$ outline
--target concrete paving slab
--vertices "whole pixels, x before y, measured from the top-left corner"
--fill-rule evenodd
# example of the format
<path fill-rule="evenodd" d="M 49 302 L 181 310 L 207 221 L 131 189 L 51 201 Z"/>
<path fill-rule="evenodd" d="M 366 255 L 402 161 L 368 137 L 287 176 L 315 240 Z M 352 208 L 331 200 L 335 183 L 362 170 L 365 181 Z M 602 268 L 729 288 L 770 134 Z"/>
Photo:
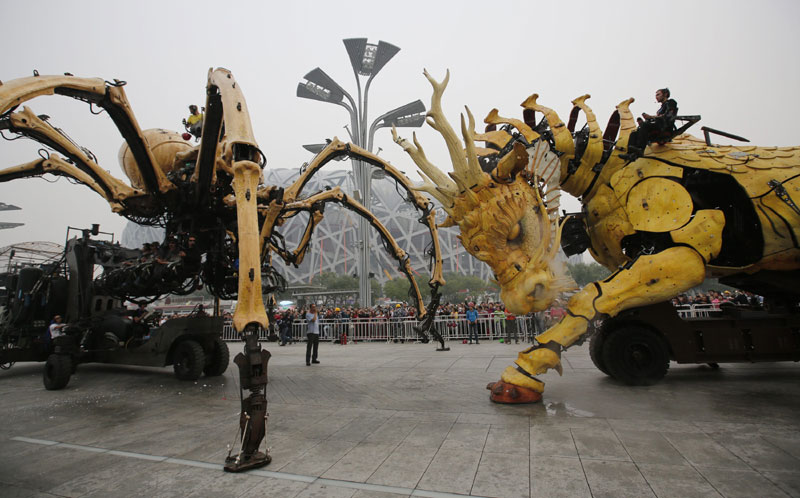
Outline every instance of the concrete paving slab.
<path fill-rule="evenodd" d="M 694 465 L 700 465 L 710 467 L 733 469 L 748 469 L 747 464 L 727 449 L 717 443 L 709 436 L 705 434 L 690 434 L 668 433 L 663 435 L 681 454 L 685 458 Z"/>
<path fill-rule="evenodd" d="M 616 430 L 615 432 L 631 459 L 637 464 L 689 465 L 685 458 L 658 432 Z"/>
<path fill-rule="evenodd" d="M 354 447 L 321 476 L 325 478 L 347 481 L 366 482 L 370 477 L 394 450 L 398 446 L 395 444 L 364 442 L 358 444 Z"/>
<path fill-rule="evenodd" d="M 708 498 L 721 496 L 705 478 L 693 468 L 688 468 L 684 465 L 642 464 L 637 464 L 638 468 L 655 494 L 659 498 Z"/>
<path fill-rule="evenodd" d="M 170 369 L 82 365 L 65 390 L 53 392 L 42 389 L 40 364 L 20 364 L 0 373 L 0 420 L 0 496 L 288 496 L 331 496 L 362 497 L 425 496 L 444 498 L 459 496 L 800 496 L 800 366 L 792 364 L 723 365 L 719 372 L 691 365 L 674 365 L 661 383 L 641 388 L 621 385 L 593 368 L 586 345 L 564 352 L 565 376 L 543 375 L 548 386 L 542 403 L 520 406 L 490 404 L 486 388 L 515 357 L 519 347 L 487 342 L 476 347 L 452 343 L 450 352 L 436 352 L 431 345 L 400 344 L 321 345 L 322 364 L 306 368 L 302 343 L 280 348 L 271 346 L 268 437 L 273 460 L 269 467 L 243 474 L 224 474 L 221 465 L 237 430 L 239 411 L 238 378 L 232 368 L 222 377 L 187 383 L 175 380 Z"/>
<path fill-rule="evenodd" d="M 530 431 L 527 426 L 515 425 L 491 425 L 483 451 L 489 453 L 496 453 L 515 454 L 523 456 L 527 459 L 530 449 Z"/>
<path fill-rule="evenodd" d="M 790 496 L 800 496 L 800 472 L 797 471 L 793 472 L 763 472 L 762 475 Z"/>
<path fill-rule="evenodd" d="M 483 452 L 472 489 L 471 494 L 490 497 L 509 498 L 528 498 L 530 491 L 529 474 L 530 470 L 527 459 L 520 459 L 519 455 L 511 454 Z"/>
<path fill-rule="evenodd" d="M 394 443 L 399 444 L 404 441 L 409 434 L 420 424 L 413 419 L 399 418 L 393 416 L 384 422 L 366 437 L 365 441 L 372 442 Z"/>
<path fill-rule="evenodd" d="M 358 443 L 347 441 L 332 441 L 324 440 L 311 448 L 306 452 L 301 455 L 281 468 L 281 472 L 287 472 L 295 474 L 310 475 L 315 475 L 320 476 L 330 468 L 342 457 Z"/>
<path fill-rule="evenodd" d="M 719 444 L 744 461 L 753 468 L 760 471 L 767 471 L 780 470 L 795 471 L 800 470 L 800 460 L 757 435 L 725 435 L 715 434 L 710 436 Z"/>
<path fill-rule="evenodd" d="M 410 488 L 415 488 L 436 454 L 439 447 L 431 446 L 422 446 L 404 443 L 396 448 L 381 464 L 366 482 L 374 484 Z"/>
<path fill-rule="evenodd" d="M 530 468 L 530 498 L 588 498 L 592 496 L 581 461 L 577 458 L 553 457 L 546 457 L 536 456 L 531 459 Z"/>
<path fill-rule="evenodd" d="M 631 462 L 594 460 L 582 460 L 584 470 L 593 498 L 621 498 L 626 497 L 635 498 L 654 497 L 655 495 L 647 482 L 638 469 L 636 465 Z"/>
<path fill-rule="evenodd" d="M 547 457 L 551 456 L 566 457 L 578 457 L 578 453 L 572 433 L 569 428 L 552 427 L 530 427 L 530 449 L 529 453 L 532 457 L 537 456 Z"/>
<path fill-rule="evenodd" d="M 466 452 L 475 451 L 481 452 L 485 448 L 486 441 L 490 426 L 485 424 L 474 424 L 454 423 L 451 428 L 441 446 L 442 450 L 461 450 Z"/>
<path fill-rule="evenodd" d="M 750 470 L 740 470 L 697 466 L 697 470 L 715 489 L 719 493 L 728 498 L 742 498 L 758 496 L 760 498 L 784 498 L 788 495 L 779 487 L 761 474 Z"/>
<path fill-rule="evenodd" d="M 426 446 L 434 446 L 438 448 L 446 438 L 453 424 L 452 422 L 432 422 L 428 423 L 420 423 L 413 429 L 405 439 L 404 443 L 409 445 Z"/>
<path fill-rule="evenodd" d="M 417 486 L 422 489 L 462 494 L 469 494 L 473 484 L 482 453 L 478 451 L 448 450 L 440 449 L 436 454 Z"/>
<path fill-rule="evenodd" d="M 800 438 L 788 437 L 780 437 L 768 435 L 761 435 L 764 440 L 777 447 L 796 458 L 800 459 Z"/>
<path fill-rule="evenodd" d="M 582 458 L 606 460 L 613 460 L 630 461 L 631 459 L 629 455 L 615 433 L 609 429 L 605 430 L 599 429 L 570 429 L 578 451 L 578 455 Z"/>

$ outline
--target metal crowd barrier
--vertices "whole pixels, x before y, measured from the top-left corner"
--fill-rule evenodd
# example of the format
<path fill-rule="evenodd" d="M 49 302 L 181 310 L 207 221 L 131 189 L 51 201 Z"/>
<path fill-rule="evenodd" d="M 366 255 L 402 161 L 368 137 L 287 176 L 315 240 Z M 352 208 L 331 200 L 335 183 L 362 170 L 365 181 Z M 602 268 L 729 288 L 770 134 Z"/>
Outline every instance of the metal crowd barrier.
<path fill-rule="evenodd" d="M 320 319 L 320 341 L 340 341 L 342 334 L 347 334 L 347 342 L 377 341 L 394 342 L 413 342 L 421 340 L 414 328 L 419 325 L 416 319 L 389 320 L 379 317 L 344 320 Z M 445 316 L 434 319 L 434 326 L 445 341 L 463 341 L 469 338 L 469 324 L 465 317 L 456 319 Z M 480 317 L 477 321 L 477 340 L 515 339 L 513 335 L 509 337 L 510 321 L 495 319 L 491 317 Z M 534 337 L 544 331 L 542 324 L 536 322 L 532 316 L 518 316 L 514 322 L 517 330 L 516 339 L 522 342 L 531 342 Z M 306 320 L 295 320 L 291 326 L 290 336 L 292 343 L 306 340 Z M 226 322 L 223 328 L 222 338 L 226 341 L 241 341 L 239 334 L 234 330 L 231 322 Z M 267 341 L 268 332 L 261 330 L 260 340 Z M 429 332 L 429 338 L 433 339 Z"/>
<path fill-rule="evenodd" d="M 348 342 L 374 341 L 399 342 L 412 342 L 420 340 L 414 329 L 418 324 L 417 320 L 404 318 L 397 320 L 378 317 L 341 320 L 320 319 L 320 341 L 339 341 L 343 333 L 347 335 Z M 447 341 L 460 341 L 467 340 L 469 336 L 469 326 L 466 318 L 452 318 L 448 316 L 439 316 L 434 321 L 434 325 L 442 337 Z M 507 327 L 510 321 L 483 316 L 477 320 L 477 334 L 479 342 L 483 340 L 509 339 Z M 517 329 L 517 336 L 520 342 L 531 342 L 533 338 L 546 330 L 544 321 L 548 321 L 546 312 L 543 319 L 530 316 L 517 316 L 515 322 Z M 720 312 L 719 304 L 693 304 L 675 307 L 681 318 L 706 318 Z M 306 341 L 306 320 L 294 320 L 290 332 L 291 342 Z M 226 341 L 241 341 L 239 334 L 234 330 L 231 322 L 227 321 L 223 328 L 222 338 Z M 260 333 L 260 340 L 267 341 L 269 333 L 263 329 Z M 275 335 L 279 334 L 276 326 Z"/>
<path fill-rule="evenodd" d="M 689 305 L 682 305 L 676 308 L 678 315 L 682 318 L 707 318 L 721 311 L 718 304 L 693 304 Z"/>

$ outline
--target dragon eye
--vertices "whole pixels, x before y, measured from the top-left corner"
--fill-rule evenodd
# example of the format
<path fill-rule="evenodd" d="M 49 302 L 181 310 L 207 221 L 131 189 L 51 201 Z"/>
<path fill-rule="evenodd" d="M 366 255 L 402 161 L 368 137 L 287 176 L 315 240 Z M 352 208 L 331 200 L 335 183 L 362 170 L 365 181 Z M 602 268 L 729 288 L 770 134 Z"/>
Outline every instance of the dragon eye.
<path fill-rule="evenodd" d="M 516 223 L 509 233 L 507 237 L 508 241 L 512 241 L 518 238 L 521 232 L 521 227 L 519 223 Z"/>

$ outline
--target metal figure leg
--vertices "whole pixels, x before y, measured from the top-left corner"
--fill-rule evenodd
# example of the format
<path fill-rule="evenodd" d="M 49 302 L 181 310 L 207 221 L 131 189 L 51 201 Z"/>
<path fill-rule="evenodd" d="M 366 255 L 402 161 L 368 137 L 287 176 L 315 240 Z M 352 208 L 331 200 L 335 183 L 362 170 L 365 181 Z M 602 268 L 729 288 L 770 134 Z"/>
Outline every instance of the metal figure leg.
<path fill-rule="evenodd" d="M 243 353 L 238 353 L 233 362 L 239 367 L 240 383 L 241 410 L 239 436 L 241 440 L 241 446 L 239 452 L 233 457 L 230 450 L 225 462 L 224 470 L 228 472 L 239 472 L 263 466 L 268 464 L 272 461 L 267 448 L 262 453 L 259 448 L 266 434 L 266 425 L 268 416 L 267 403 L 265 392 L 268 381 L 267 368 L 271 355 L 267 350 L 262 350 L 258 340 L 258 325 L 249 325 L 244 332 L 245 347 Z M 250 394 L 244 398 L 244 390 L 248 390 Z"/>

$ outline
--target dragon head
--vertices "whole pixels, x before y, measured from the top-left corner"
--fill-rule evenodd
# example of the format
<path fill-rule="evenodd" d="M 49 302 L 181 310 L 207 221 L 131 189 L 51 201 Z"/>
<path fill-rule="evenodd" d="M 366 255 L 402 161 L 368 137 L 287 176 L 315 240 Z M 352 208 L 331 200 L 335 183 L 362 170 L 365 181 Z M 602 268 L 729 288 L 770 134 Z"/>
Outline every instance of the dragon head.
<path fill-rule="evenodd" d="M 468 123 L 461 117 L 463 144 L 444 117 L 441 108 L 441 97 L 449 79 L 449 73 L 440 84 L 425 72 L 434 89 L 428 123 L 444 137 L 454 170 L 447 175 L 429 162 L 415 136 L 412 144 L 393 133 L 396 142 L 402 146 L 420 168 L 424 181 L 418 190 L 427 192 L 441 203 L 448 216 L 442 226 L 460 226 L 459 239 L 468 252 L 491 267 L 501 290 L 501 299 L 509 310 L 519 314 L 546 309 L 560 292 L 575 287 L 574 281 L 567 276 L 564 261 L 556 258 L 560 242 L 560 226 L 558 222 L 560 160 L 550 149 L 550 144 L 520 120 L 501 118 L 494 109 L 484 121 L 491 125 L 504 124 L 504 129 L 477 135 L 473 116 L 467 107 Z M 491 143 L 494 148 L 479 148 L 474 145 L 476 140 Z"/>

